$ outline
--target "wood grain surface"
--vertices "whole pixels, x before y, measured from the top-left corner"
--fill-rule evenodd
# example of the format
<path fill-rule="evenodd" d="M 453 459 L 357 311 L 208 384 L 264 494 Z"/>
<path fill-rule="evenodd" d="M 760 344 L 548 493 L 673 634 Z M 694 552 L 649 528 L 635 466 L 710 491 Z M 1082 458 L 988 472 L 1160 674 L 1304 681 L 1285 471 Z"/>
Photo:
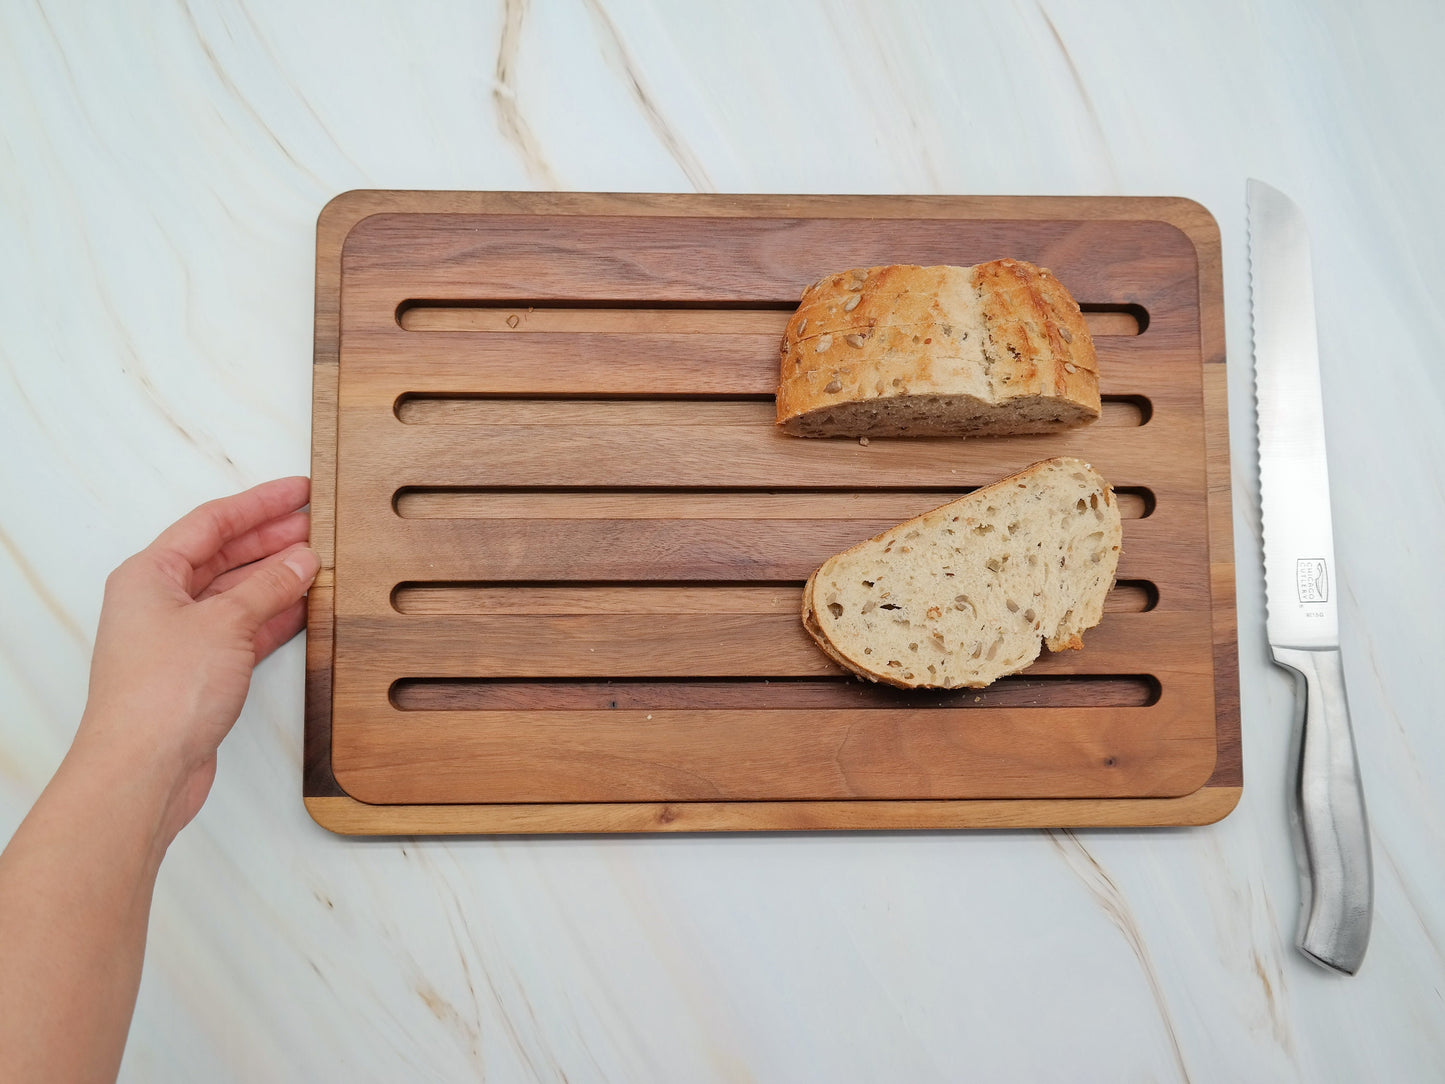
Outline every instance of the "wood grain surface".
<path fill-rule="evenodd" d="M 509 193 L 351 192 L 330 203 L 318 222 L 313 541 L 324 562 L 309 607 L 305 798 L 320 823 L 346 833 L 551 832 L 1205 823 L 1229 812 L 1241 784 L 1218 230 L 1205 210 L 1187 201 L 1161 199 L 605 196 Z M 796 616 L 801 582 L 827 555 L 1031 462 L 1057 453 L 1084 456 L 1119 488 L 1125 525 L 1119 584 L 1083 652 L 1047 655 L 1025 675 L 980 692 L 888 694 L 848 679 L 809 642 Z M 804 441 L 780 435 L 769 423 L 780 327 L 804 286 L 829 270 L 885 262 L 972 264 L 1004 254 L 1048 265 L 1083 304 L 1098 344 L 1105 414 L 1096 425 L 1057 436 L 976 440 Z"/>

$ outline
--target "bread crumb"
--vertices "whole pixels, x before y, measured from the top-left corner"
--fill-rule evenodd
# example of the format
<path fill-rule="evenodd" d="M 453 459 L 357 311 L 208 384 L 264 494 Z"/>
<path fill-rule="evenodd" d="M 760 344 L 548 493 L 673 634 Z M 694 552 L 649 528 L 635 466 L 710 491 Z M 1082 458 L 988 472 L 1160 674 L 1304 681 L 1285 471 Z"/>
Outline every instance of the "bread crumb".
<path fill-rule="evenodd" d="M 859 444 L 864 447 L 868 446 L 870 442 L 868 437 L 864 436 L 859 438 Z"/>

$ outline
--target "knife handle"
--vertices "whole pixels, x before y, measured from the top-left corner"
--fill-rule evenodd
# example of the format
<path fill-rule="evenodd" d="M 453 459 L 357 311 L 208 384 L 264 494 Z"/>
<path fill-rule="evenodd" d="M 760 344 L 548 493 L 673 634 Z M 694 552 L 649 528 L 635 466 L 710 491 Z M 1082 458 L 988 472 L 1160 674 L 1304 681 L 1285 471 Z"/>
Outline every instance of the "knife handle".
<path fill-rule="evenodd" d="M 1358 970 L 1367 949 L 1372 921 L 1373 885 L 1369 832 L 1339 649 L 1271 648 L 1275 662 L 1294 673 L 1296 686 L 1295 768 L 1290 807 L 1300 881 L 1301 900 L 1296 943 L 1299 950 L 1316 963 L 1352 975 Z"/>

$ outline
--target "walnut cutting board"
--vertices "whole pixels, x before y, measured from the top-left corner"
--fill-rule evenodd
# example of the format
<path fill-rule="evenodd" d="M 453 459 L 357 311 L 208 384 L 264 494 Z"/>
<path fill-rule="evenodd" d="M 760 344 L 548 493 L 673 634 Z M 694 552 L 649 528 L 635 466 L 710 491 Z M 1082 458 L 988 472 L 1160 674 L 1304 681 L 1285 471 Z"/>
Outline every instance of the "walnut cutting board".
<path fill-rule="evenodd" d="M 305 793 L 308 809 L 328 829 L 353 834 L 511 833 L 1203 824 L 1225 815 L 1239 799 L 1241 773 L 1219 233 L 1207 211 L 1188 200 L 1113 198 L 773 197 L 351 192 L 330 202 L 318 222 L 312 534 L 324 568 L 309 598 Z M 908 692 L 858 683 L 816 650 L 798 621 L 801 584 L 826 556 L 976 487 L 1055 453 L 1086 457 L 1115 485 L 1126 521 L 1118 584 L 1084 651 L 1045 656 L 1029 671 L 982 691 Z M 1047 265 L 1083 304 L 1099 348 L 1103 418 L 1069 434 L 1025 438 L 844 441 L 790 439 L 771 425 L 779 335 L 804 286 L 827 272 L 878 263 L 969 264 L 1008 255 Z"/>

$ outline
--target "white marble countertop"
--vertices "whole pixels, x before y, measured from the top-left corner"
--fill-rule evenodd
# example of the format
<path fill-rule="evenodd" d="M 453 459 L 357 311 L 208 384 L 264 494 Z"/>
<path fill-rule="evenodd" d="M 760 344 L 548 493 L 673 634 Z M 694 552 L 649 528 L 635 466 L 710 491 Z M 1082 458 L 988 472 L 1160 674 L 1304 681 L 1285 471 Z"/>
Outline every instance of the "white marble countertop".
<path fill-rule="evenodd" d="M 8 837 L 57 764 L 78 721 L 104 574 L 195 502 L 269 477 L 308 470 L 314 218 L 329 196 L 356 187 L 782 192 L 1161 194 L 1194 197 L 1213 211 L 1223 229 L 1246 786 L 1240 807 L 1218 826 L 1189 830 L 724 837 L 349 841 L 316 827 L 300 803 L 302 643 L 264 663 L 206 809 L 175 845 L 161 875 L 142 988 L 122 1077 L 129 1081 L 496 1080 L 500 1081 L 1423 1080 L 1445 1073 L 1445 728 L 1424 692 L 1442 651 L 1445 515 L 1445 215 L 1441 206 L 1444 23 L 1431 3 L 1347 3 L 652 3 L 604 1 L 379 4 L 139 2 L 7 4 L 0 13 L 0 729 L 0 837 Z M 1348 980 L 1311 967 L 1292 948 L 1297 891 L 1284 811 L 1291 683 L 1268 663 L 1263 634 L 1242 190 L 1252 174 L 1294 195 L 1313 228 L 1346 666 L 1376 848 L 1376 922 L 1363 972 Z"/>

